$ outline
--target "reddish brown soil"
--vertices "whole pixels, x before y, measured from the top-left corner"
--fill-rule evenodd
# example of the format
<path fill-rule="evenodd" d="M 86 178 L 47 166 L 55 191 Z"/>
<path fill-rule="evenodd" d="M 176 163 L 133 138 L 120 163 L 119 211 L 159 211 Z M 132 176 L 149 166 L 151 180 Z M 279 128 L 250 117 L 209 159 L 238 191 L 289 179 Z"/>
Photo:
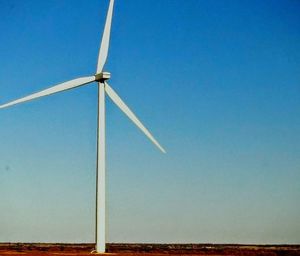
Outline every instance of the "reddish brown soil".
<path fill-rule="evenodd" d="M 255 256 L 259 255 L 264 256 L 300 256 L 300 245 L 232 245 L 202 244 L 107 244 L 108 249 L 106 255 L 127 256 L 139 255 L 150 256 L 182 255 L 186 255 L 193 256 L 191 255 L 227 256 Z M 25 255 L 39 256 L 56 255 L 60 256 L 85 255 L 90 255 L 94 247 L 94 244 L 35 244 L 29 243 L 25 244 L 21 243 L 0 243 L 0 256 L 11 255 Z"/>

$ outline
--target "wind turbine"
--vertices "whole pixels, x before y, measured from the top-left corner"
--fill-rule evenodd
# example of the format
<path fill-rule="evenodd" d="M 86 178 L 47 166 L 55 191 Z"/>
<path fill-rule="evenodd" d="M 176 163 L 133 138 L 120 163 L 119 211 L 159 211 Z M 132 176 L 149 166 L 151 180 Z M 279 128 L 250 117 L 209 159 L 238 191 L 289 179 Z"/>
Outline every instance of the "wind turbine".
<path fill-rule="evenodd" d="M 13 101 L 2 105 L 0 105 L 0 109 L 12 106 L 13 105 L 29 101 L 37 98 L 46 96 L 92 83 L 93 82 L 97 82 L 98 86 L 98 118 L 97 141 L 97 162 L 96 201 L 96 252 L 101 253 L 105 253 L 105 235 L 106 231 L 105 226 L 105 166 L 105 93 L 109 96 L 112 101 L 118 106 L 139 129 L 164 153 L 166 153 L 162 146 L 157 141 L 118 95 L 109 85 L 107 81 L 110 77 L 110 72 L 104 72 L 103 69 L 107 59 L 109 46 L 114 0 L 110 0 L 103 34 L 99 54 L 97 67 L 95 75 L 77 78 L 63 83 L 58 84 L 49 88 L 22 98 Z"/>

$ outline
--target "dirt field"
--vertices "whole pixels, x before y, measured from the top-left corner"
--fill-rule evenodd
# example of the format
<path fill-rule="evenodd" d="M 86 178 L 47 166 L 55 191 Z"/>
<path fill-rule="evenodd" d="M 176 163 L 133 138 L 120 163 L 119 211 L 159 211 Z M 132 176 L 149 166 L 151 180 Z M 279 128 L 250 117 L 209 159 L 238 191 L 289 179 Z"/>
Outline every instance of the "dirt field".
<path fill-rule="evenodd" d="M 108 250 L 107 255 L 120 255 L 124 256 L 143 255 L 148 256 L 185 255 L 206 255 L 215 256 L 219 255 L 234 256 L 252 256 L 256 255 L 269 256 L 293 256 L 300 255 L 300 245 L 228 245 L 206 244 L 107 244 Z M 0 243 L 0 256 L 9 255 L 25 255 L 39 256 L 56 255 L 60 256 L 79 255 L 90 255 L 94 247 L 94 244 L 39 244 L 5 243 Z"/>

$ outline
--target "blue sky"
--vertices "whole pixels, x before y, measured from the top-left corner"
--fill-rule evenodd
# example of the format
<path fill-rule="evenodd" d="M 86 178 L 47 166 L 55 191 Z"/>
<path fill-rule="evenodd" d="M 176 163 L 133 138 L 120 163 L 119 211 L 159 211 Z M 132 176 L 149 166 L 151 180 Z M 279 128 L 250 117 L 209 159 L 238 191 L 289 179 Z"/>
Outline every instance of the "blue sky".
<path fill-rule="evenodd" d="M 107 177 L 109 242 L 201 242 L 224 243 L 300 243 L 300 10 L 299 1 L 267 1 L 136 0 L 116 1 L 109 58 L 105 69 L 113 73 L 110 83 L 167 150 L 167 155 L 161 154 L 133 124 L 107 99 Z M 94 84 L 0 111 L 0 241 L 47 242 L 94 242 L 96 131 L 97 89 Z M 93 1 L 0 1 L 0 104 L 70 79 L 94 73 L 108 2 L 103 0 Z"/>

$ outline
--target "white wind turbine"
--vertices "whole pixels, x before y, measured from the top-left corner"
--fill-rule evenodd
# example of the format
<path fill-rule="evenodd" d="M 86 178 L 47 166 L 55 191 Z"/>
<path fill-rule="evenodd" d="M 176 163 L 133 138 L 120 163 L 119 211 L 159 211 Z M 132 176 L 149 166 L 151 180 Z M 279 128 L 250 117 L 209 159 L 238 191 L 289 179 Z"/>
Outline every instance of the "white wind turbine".
<path fill-rule="evenodd" d="M 98 82 L 98 119 L 97 142 L 97 170 L 96 193 L 96 252 L 100 253 L 105 252 L 105 232 L 106 234 L 105 225 L 105 92 L 109 97 L 115 103 L 148 138 L 164 153 L 166 152 L 162 147 L 123 101 L 112 88 L 108 85 L 107 81 L 110 77 L 110 73 L 102 71 L 107 59 L 109 44 L 114 0 L 110 0 L 106 21 L 101 43 L 99 54 L 97 67 L 95 75 L 74 79 L 54 86 L 44 90 L 2 105 L 0 105 L 0 109 L 12 106 L 13 105 L 21 103 L 45 96 L 71 89 L 94 82 Z"/>

